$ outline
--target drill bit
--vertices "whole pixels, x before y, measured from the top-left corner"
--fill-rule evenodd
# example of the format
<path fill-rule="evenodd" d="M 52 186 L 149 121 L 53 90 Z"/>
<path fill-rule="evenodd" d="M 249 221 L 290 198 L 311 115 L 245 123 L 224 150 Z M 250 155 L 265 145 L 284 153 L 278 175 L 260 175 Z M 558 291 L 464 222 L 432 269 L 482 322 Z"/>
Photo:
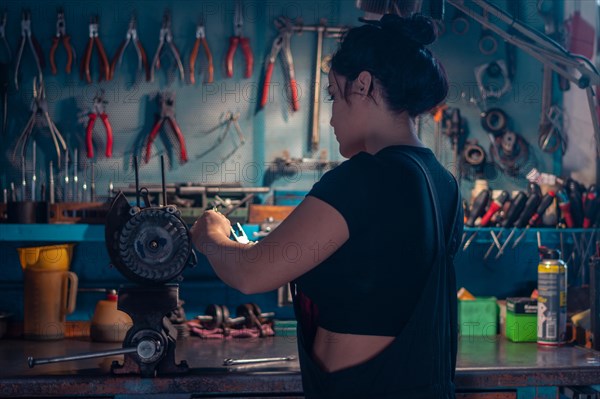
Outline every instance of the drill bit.
<path fill-rule="evenodd" d="M 31 189 L 31 199 L 34 203 L 36 200 L 36 182 L 37 178 L 36 173 L 36 155 L 37 151 L 36 142 L 34 139 L 33 144 L 33 154 L 32 159 L 33 167 L 32 165 L 33 172 L 32 176 Z"/>

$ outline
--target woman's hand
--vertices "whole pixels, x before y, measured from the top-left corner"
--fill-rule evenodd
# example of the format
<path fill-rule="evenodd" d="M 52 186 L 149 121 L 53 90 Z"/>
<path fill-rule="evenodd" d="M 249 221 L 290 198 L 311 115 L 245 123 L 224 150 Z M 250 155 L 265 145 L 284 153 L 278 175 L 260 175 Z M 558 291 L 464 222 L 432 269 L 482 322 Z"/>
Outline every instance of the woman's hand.
<path fill-rule="evenodd" d="M 197 250 L 203 253 L 207 250 L 207 246 L 220 242 L 224 239 L 228 240 L 230 235 L 231 225 L 228 219 L 222 214 L 212 210 L 208 210 L 200 217 L 195 222 L 191 229 L 191 234 L 192 240 Z"/>

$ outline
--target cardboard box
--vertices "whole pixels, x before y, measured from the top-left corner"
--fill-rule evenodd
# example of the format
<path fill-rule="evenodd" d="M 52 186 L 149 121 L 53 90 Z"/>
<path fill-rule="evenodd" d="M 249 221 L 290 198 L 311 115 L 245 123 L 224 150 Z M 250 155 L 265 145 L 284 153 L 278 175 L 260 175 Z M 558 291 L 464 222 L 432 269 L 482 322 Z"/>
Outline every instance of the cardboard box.
<path fill-rule="evenodd" d="M 476 297 L 475 300 L 458 300 L 458 309 L 459 331 L 462 337 L 477 338 L 489 338 L 493 339 L 496 337 L 498 328 L 498 314 L 497 297 Z"/>
<path fill-rule="evenodd" d="M 506 329 L 505 334 L 508 339 L 514 342 L 535 342 L 537 339 L 537 299 L 515 297 L 507 299 Z"/>

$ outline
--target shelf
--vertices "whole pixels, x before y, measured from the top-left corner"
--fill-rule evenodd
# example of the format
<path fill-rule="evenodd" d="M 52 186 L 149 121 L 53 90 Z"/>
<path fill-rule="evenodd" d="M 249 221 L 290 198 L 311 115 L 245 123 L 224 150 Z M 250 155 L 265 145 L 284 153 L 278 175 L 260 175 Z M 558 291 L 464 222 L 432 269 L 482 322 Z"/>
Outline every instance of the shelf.
<path fill-rule="evenodd" d="M 24 241 L 59 242 L 104 242 L 104 225 L 76 224 L 0 224 L 0 241 Z"/>

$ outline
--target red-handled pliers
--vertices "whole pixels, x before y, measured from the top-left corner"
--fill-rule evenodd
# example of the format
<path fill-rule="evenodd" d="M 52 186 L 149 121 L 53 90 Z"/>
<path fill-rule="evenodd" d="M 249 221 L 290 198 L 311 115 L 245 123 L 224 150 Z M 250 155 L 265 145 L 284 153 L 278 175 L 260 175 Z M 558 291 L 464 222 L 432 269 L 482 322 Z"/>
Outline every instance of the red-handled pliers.
<path fill-rule="evenodd" d="M 282 54 L 284 58 L 283 63 L 288 68 L 285 72 L 289 80 L 289 84 L 291 103 L 293 111 L 299 111 L 299 106 L 298 91 L 295 76 L 294 64 L 290 46 L 290 42 L 294 29 L 293 24 L 288 19 L 282 18 L 278 18 L 280 34 L 274 40 L 271 50 L 266 62 L 266 66 L 265 75 L 260 106 L 262 109 L 266 105 L 269 99 L 269 88 L 275 62 L 279 53 L 283 49 Z"/>
<path fill-rule="evenodd" d="M 110 72 L 110 67 L 107 56 L 99 36 L 99 30 L 98 17 L 92 15 L 89 26 L 89 38 L 81 65 L 80 76 L 82 80 L 85 78 L 88 83 L 92 83 L 92 79 L 90 71 L 90 64 L 94 43 L 97 47 L 99 56 L 100 64 L 99 82 L 103 79 L 107 81 L 111 79 Z"/>
<path fill-rule="evenodd" d="M 60 7 L 57 13 L 56 34 L 52 40 L 52 44 L 49 55 L 49 60 L 52 74 L 57 75 L 57 69 L 55 61 L 55 54 L 59 44 L 62 40 L 67 56 L 67 62 L 65 68 L 67 74 L 71 73 L 72 64 L 75 58 L 75 52 L 70 43 L 70 35 L 66 35 L 66 28 L 65 17 L 63 9 Z"/>
<path fill-rule="evenodd" d="M 165 121 L 168 121 L 171 128 L 175 134 L 180 147 L 180 162 L 184 163 L 188 161 L 186 146 L 184 137 L 178 124 L 175 118 L 175 112 L 174 108 L 175 104 L 175 93 L 173 92 L 166 91 L 159 94 L 160 113 L 155 124 L 152 129 L 147 141 L 146 146 L 145 162 L 148 163 L 151 156 L 151 149 L 152 145 Z"/>
<path fill-rule="evenodd" d="M 246 67 L 244 77 L 247 78 L 251 77 L 253 68 L 253 55 L 250 46 L 249 38 L 242 36 L 243 20 L 243 16 L 241 0 L 237 0 L 235 4 L 234 19 L 234 36 L 230 36 L 230 44 L 226 56 L 226 74 L 230 79 L 233 75 L 233 61 L 234 55 L 239 43 L 242 49 L 246 64 Z"/>
<path fill-rule="evenodd" d="M 87 157 L 92 159 L 94 155 L 92 135 L 94 126 L 98 116 L 99 116 L 102 121 L 106 131 L 106 137 L 107 137 L 105 154 L 108 159 L 112 156 L 113 136 L 112 128 L 105 110 L 107 102 L 104 97 L 104 91 L 102 91 L 97 95 L 95 96 L 92 111 L 88 115 L 89 118 L 86 130 L 86 135 Z"/>

